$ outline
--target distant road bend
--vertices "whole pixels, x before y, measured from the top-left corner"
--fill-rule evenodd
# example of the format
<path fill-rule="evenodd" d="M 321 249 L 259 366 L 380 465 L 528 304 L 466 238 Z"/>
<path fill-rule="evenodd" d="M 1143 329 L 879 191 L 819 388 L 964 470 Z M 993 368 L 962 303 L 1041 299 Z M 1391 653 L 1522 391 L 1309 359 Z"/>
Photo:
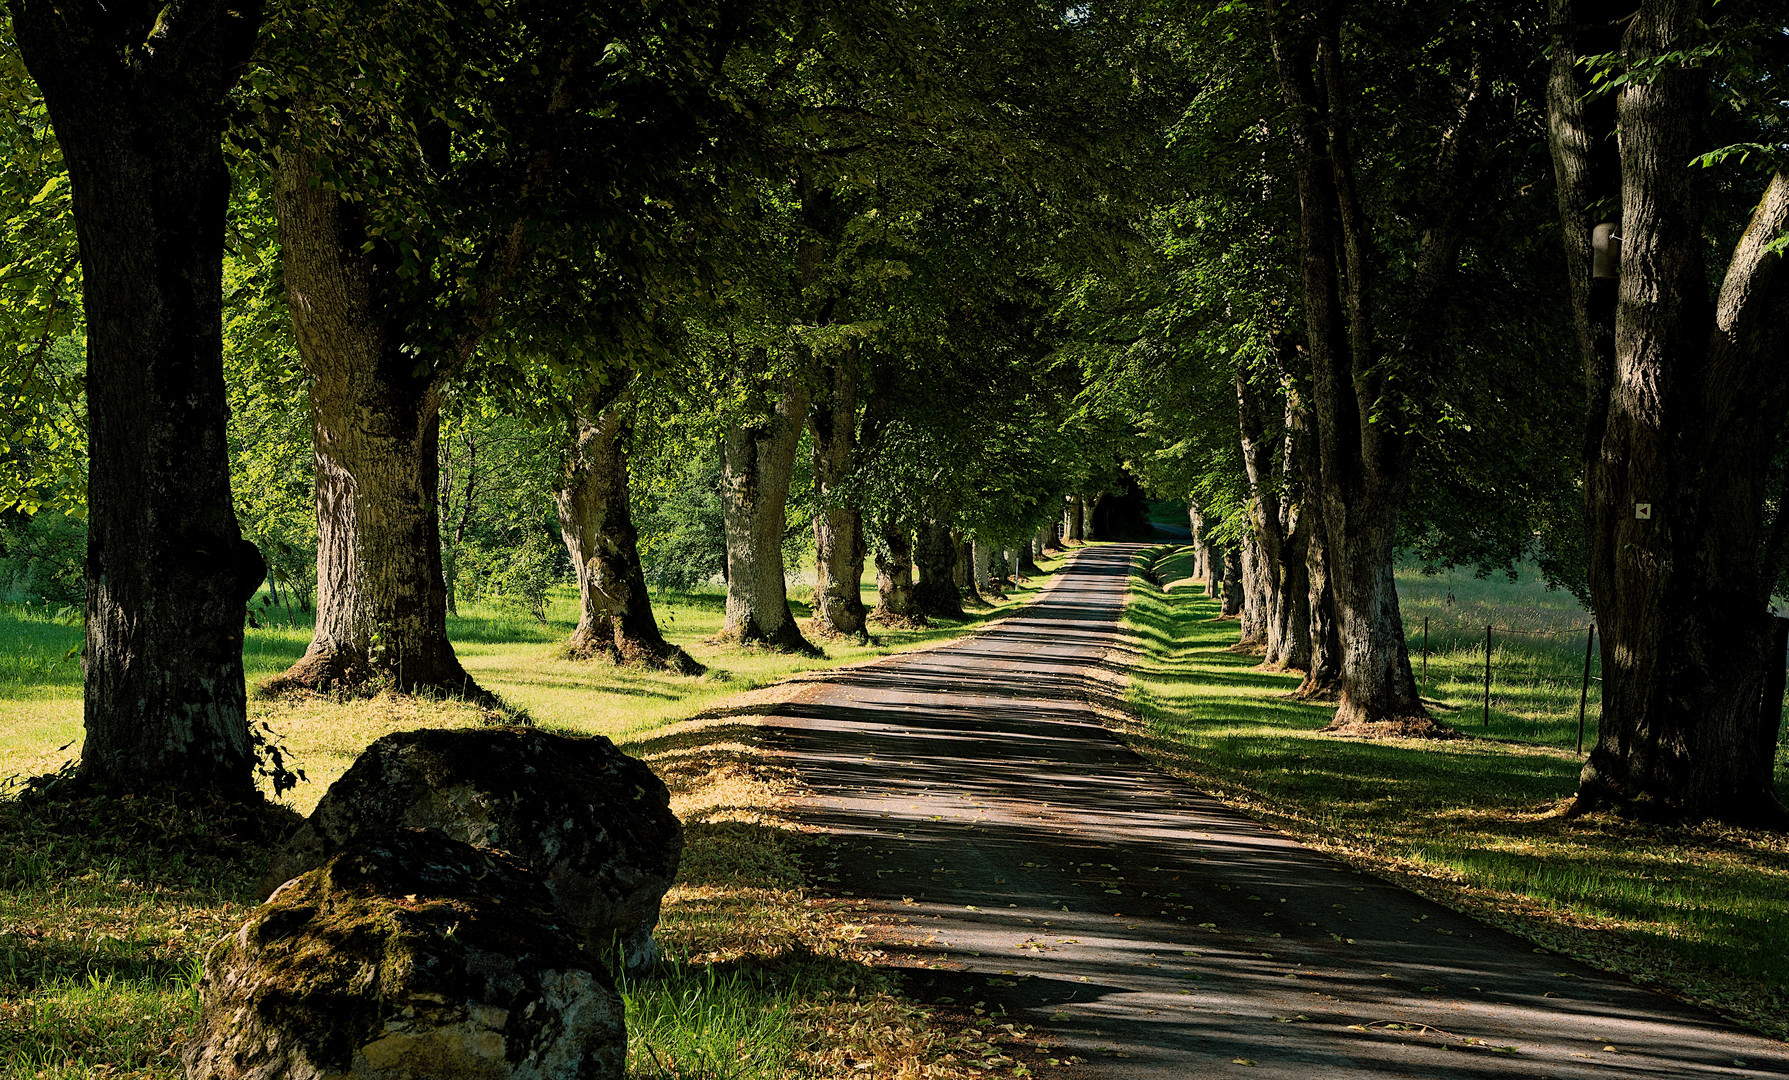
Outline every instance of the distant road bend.
<path fill-rule="evenodd" d="M 840 893 L 860 898 L 885 921 L 896 963 L 930 968 L 938 986 L 965 987 L 1052 1035 L 1088 1061 L 1063 1074 L 1079 1078 L 1487 1078 L 1789 1076 L 1789 1048 L 1495 930 L 1289 841 L 1154 769 L 1107 734 L 1083 697 L 1082 671 L 1102 658 L 1121 612 L 1133 546 L 1081 548 L 1050 589 L 1021 614 L 946 648 L 894 657 L 818 684 L 772 717 L 778 743 L 805 783 L 797 808 L 804 821 L 834 834 Z"/>

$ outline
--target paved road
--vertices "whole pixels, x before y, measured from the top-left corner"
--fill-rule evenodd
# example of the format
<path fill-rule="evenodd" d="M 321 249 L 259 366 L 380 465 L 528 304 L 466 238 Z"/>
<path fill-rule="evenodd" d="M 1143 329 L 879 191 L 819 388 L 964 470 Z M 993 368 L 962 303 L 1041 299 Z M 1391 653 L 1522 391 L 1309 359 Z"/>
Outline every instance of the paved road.
<path fill-rule="evenodd" d="M 777 739 L 806 783 L 799 814 L 835 835 L 837 893 L 861 898 L 881 921 L 897 962 L 932 969 L 909 980 L 919 992 L 1002 1004 L 1088 1060 L 1065 1074 L 1079 1079 L 1444 1077 L 1509 1078 L 1789 1076 L 1789 1048 L 1531 945 L 1331 860 L 1237 814 L 1150 766 L 1110 737 L 1083 700 L 1081 671 L 1101 658 L 1122 605 L 1131 546 L 1084 548 L 1029 610 L 958 644 L 849 671 L 779 710 Z"/>

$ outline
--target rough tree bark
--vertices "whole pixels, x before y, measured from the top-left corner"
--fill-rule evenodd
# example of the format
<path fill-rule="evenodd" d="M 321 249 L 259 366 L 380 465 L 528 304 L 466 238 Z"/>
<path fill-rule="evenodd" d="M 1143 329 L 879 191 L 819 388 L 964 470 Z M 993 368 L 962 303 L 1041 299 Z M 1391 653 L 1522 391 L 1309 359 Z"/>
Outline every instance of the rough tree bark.
<path fill-rule="evenodd" d="M 384 684 L 406 691 L 424 689 L 488 700 L 459 663 L 446 633 L 446 592 L 442 576 L 438 508 L 438 443 L 443 367 L 419 363 L 405 331 L 412 312 L 396 299 L 400 255 L 370 234 L 360 206 L 317 182 L 315 164 L 303 153 L 287 153 L 276 168 L 275 197 L 286 286 L 296 342 L 310 378 L 319 544 L 316 629 L 306 655 L 267 688 L 347 688 Z"/>
<path fill-rule="evenodd" d="M 1042 575 L 1043 571 L 1036 561 L 1036 556 L 1041 554 L 1042 542 L 1040 536 L 1034 536 L 1021 542 L 1016 552 L 1015 574 L 1030 576 Z"/>
<path fill-rule="evenodd" d="M 721 637 L 742 644 L 758 644 L 785 651 L 819 652 L 800 632 L 788 603 L 782 546 L 786 507 L 793 465 L 810 400 L 808 391 L 795 380 L 785 378 L 778 387 L 776 399 L 762 415 L 730 421 L 722 438 L 723 462 L 722 496 L 728 558 L 726 610 Z"/>
<path fill-rule="evenodd" d="M 665 640 L 653 612 L 638 550 L 638 533 L 631 516 L 627 446 L 631 433 L 631 401 L 623 383 L 587 389 L 579 399 L 566 403 L 566 442 L 559 480 L 554 495 L 561 534 L 577 576 L 581 617 L 565 648 L 576 659 L 603 657 L 615 663 L 663 669 L 694 675 L 706 669 L 683 650 Z"/>
<path fill-rule="evenodd" d="M 85 781 L 120 790 L 178 789 L 246 800 L 255 794 L 241 659 L 243 611 L 267 570 L 258 550 L 243 539 L 232 508 L 226 437 L 228 410 L 221 359 L 222 260 L 229 181 L 221 150 L 225 97 L 253 49 L 261 12 L 216 2 L 80 4 L 9 0 L 18 48 L 44 97 L 72 182 L 88 338 L 86 381 L 89 449 L 84 712 L 80 773 Z"/>
<path fill-rule="evenodd" d="M 1238 548 L 1232 547 L 1224 550 L 1221 562 L 1222 574 L 1220 589 L 1222 602 L 1220 612 L 1221 617 L 1240 617 L 1243 610 L 1244 600 L 1242 555 Z"/>
<path fill-rule="evenodd" d="M 1296 379 L 1288 383 L 1287 420 L 1292 457 L 1301 488 L 1298 511 L 1303 542 L 1304 575 L 1307 586 L 1305 611 L 1308 651 L 1303 668 L 1307 674 L 1294 694 L 1304 699 L 1326 699 L 1336 694 L 1339 685 L 1342 658 L 1338 619 L 1329 578 L 1326 538 L 1322 515 L 1321 472 L 1314 443 L 1314 420 L 1307 396 Z"/>
<path fill-rule="evenodd" d="M 878 528 L 878 543 L 875 550 L 879 602 L 877 609 L 868 616 L 873 621 L 894 625 L 925 625 L 926 617 L 917 596 L 914 575 L 914 550 L 907 529 L 900 525 L 891 514 L 883 518 Z"/>
<path fill-rule="evenodd" d="M 1343 648 L 1335 731 L 1393 730 L 1406 735 L 1444 734 L 1420 701 L 1409 663 L 1393 574 L 1397 521 L 1408 485 L 1412 438 L 1396 397 L 1388 392 L 1388 359 L 1378 341 L 1372 229 L 1357 187 L 1350 145 L 1350 92 L 1343 75 L 1340 5 L 1313 5 L 1315 12 L 1277 0 L 1264 0 L 1276 72 L 1289 109 L 1300 212 L 1299 244 L 1307 346 L 1310 353 L 1327 556 Z M 1404 353 L 1433 345 L 1419 322 L 1443 307 L 1470 203 L 1463 193 L 1484 94 L 1485 72 L 1475 65 L 1464 77 L 1456 121 L 1441 139 L 1431 206 L 1423 207 L 1426 225 L 1410 283 L 1402 284 L 1412 316 L 1402 339 Z"/>
<path fill-rule="evenodd" d="M 813 443 L 814 478 L 821 506 L 813 521 L 816 549 L 816 576 L 813 625 L 820 636 L 866 637 L 866 611 L 861 598 L 861 582 L 866 555 L 862 517 L 846 487 L 856 459 L 859 364 L 854 350 L 848 349 L 830 365 L 828 386 L 809 412 Z"/>
<path fill-rule="evenodd" d="M 1273 443 L 1267 436 L 1262 394 L 1245 372 L 1239 368 L 1234 379 L 1238 409 L 1240 449 L 1249 491 L 1246 506 L 1252 536 L 1242 544 L 1244 601 L 1239 644 L 1273 647 L 1272 631 L 1279 602 L 1278 592 L 1282 545 L 1279 484 L 1274 472 L 1275 456 Z"/>
<path fill-rule="evenodd" d="M 964 615 L 962 594 L 955 578 L 957 547 L 947 526 L 927 520 L 917 528 L 913 561 L 919 577 L 914 587 L 914 601 L 921 613 L 928 616 L 961 619 Z"/>
<path fill-rule="evenodd" d="M 1767 600 L 1789 526 L 1770 476 L 1789 405 L 1789 277 L 1770 242 L 1789 228 L 1789 174 L 1780 168 L 1770 179 L 1711 299 L 1705 228 L 1710 190 L 1691 161 L 1709 148 L 1710 65 L 1665 58 L 1704 41 L 1709 5 L 1688 0 L 1652 0 L 1633 6 L 1554 0 L 1549 119 L 1572 296 L 1589 403 L 1585 444 L 1590 580 L 1604 662 L 1604 700 L 1598 739 L 1582 772 L 1575 812 L 1609 808 L 1652 819 L 1708 818 L 1781 828 L 1789 822 L 1772 784 L 1778 716 L 1774 702 L 1760 708 L 1767 665 L 1783 663 L 1769 648 Z M 1653 73 L 1623 84 L 1608 102 L 1587 98 L 1582 56 L 1619 50 L 1626 67 Z M 1619 197 L 1619 277 L 1593 278 L 1593 212 Z"/>
<path fill-rule="evenodd" d="M 1239 544 L 1240 567 L 1241 609 L 1239 613 L 1239 646 L 1251 649 L 1263 649 L 1266 644 L 1269 619 L 1273 601 L 1269 592 L 1274 575 L 1268 559 L 1257 537 L 1251 534 L 1244 537 Z"/>

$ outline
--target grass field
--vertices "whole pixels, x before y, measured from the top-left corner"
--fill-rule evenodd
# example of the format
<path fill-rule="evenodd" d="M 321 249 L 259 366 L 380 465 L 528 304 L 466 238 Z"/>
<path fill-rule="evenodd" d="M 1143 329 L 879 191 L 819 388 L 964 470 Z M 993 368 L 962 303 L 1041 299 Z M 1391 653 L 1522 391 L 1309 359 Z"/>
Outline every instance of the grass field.
<path fill-rule="evenodd" d="M 1715 827 L 1661 828 L 1608 819 L 1564 820 L 1581 761 L 1572 750 L 1583 639 L 1576 642 L 1569 722 L 1554 704 L 1555 690 L 1494 697 L 1490 737 L 1443 741 L 1338 739 L 1319 733 L 1333 709 L 1290 698 L 1298 676 L 1255 669 L 1256 659 L 1227 651 L 1238 631 L 1190 581 L 1191 553 L 1162 547 L 1147 555 L 1166 593 L 1136 579 L 1124 622 L 1133 669 L 1127 691 L 1131 739 L 1153 759 L 1269 823 L 1550 947 L 1711 1005 L 1779 1036 L 1789 1029 L 1789 845 L 1783 837 Z M 1454 581 L 1449 605 L 1446 580 L 1400 577 L 1407 626 L 1430 613 L 1432 641 L 1447 659 L 1469 663 L 1475 624 L 1481 680 L 1483 625 L 1583 627 L 1585 619 L 1569 596 L 1518 583 Z M 1470 680 L 1436 681 L 1436 696 L 1469 705 L 1439 714 L 1469 734 L 1482 733 Z M 1556 659 L 1538 650 L 1493 657 L 1493 665 L 1560 667 L 1572 654 L 1564 647 Z M 1437 635 L 1442 616 L 1458 619 Z"/>
<path fill-rule="evenodd" d="M 780 679 L 955 637 L 1026 602 L 1048 578 L 1016 591 L 1001 606 L 922 631 L 879 631 L 876 646 L 825 641 L 825 660 L 713 644 L 723 610 L 718 590 L 663 596 L 655 606 L 670 638 L 711 668 L 696 679 L 555 659 L 554 648 L 572 630 L 576 607 L 568 589 L 555 597 L 547 624 L 473 605 L 448 623 L 457 650 L 472 676 L 552 730 L 609 736 L 654 767 L 673 790 L 673 808 L 686 825 L 686 849 L 678 883 L 667 897 L 659 937 L 674 962 L 626 991 L 630 1025 L 630 1076 L 742 1080 L 804 1075 L 867 1075 L 915 1078 L 985 1075 L 971 1066 L 1007 1035 L 968 1019 L 943 1018 L 902 999 L 891 976 L 875 969 L 848 912 L 805 900 L 799 859 L 806 842 L 778 813 L 779 778 L 760 748 L 754 714 L 778 700 Z M 115 804 L 48 817 L 0 797 L 0 1076 L 53 1080 L 99 1077 L 168 1080 L 181 1075 L 177 1054 L 196 1012 L 195 984 L 205 948 L 241 922 L 258 898 L 250 887 L 265 851 L 218 836 L 206 819 L 161 806 Z M 80 726 L 79 628 L 42 611 L 0 608 L 0 776 L 26 776 L 54 769 L 77 752 Z M 393 730 L 479 723 L 471 706 L 386 695 L 370 699 L 251 700 L 251 720 L 268 724 L 309 779 L 284 801 L 304 813 L 367 743 Z M 311 634 L 307 620 L 247 631 L 245 665 L 251 686 L 300 656 Z"/>

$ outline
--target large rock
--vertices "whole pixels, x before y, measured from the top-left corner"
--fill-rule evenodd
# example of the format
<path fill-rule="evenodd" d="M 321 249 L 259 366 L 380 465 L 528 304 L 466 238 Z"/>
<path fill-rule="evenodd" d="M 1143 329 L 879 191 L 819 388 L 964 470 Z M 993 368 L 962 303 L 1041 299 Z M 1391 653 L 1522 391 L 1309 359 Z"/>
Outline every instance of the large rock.
<path fill-rule="evenodd" d="M 624 1008 L 606 968 L 556 921 L 544 884 L 525 867 L 503 853 L 477 848 L 434 831 L 410 830 L 355 843 L 320 867 L 285 884 L 234 934 L 217 943 L 205 959 L 200 1028 L 184 1055 L 189 1080 L 617 1080 L 624 1074 Z"/>
<path fill-rule="evenodd" d="M 657 955 L 651 938 L 663 895 L 675 878 L 682 847 L 681 825 L 669 809 L 668 789 L 644 763 L 617 750 L 607 738 L 569 738 L 526 727 L 420 731 L 395 733 L 375 741 L 326 793 L 308 820 L 282 847 L 264 884 L 269 889 L 320 864 L 355 839 L 397 828 L 434 828 L 467 843 L 508 851 L 540 875 L 563 919 L 603 956 L 617 944 L 630 971 L 649 963 Z"/>

